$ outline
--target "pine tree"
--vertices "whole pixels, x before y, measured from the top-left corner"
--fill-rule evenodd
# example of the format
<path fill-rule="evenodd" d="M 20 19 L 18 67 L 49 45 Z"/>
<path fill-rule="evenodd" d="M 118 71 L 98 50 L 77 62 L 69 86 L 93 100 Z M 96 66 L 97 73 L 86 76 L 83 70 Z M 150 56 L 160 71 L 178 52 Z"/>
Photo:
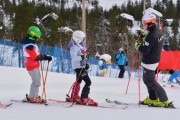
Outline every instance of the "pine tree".
<path fill-rule="evenodd" d="M 171 0 L 167 2 L 166 7 L 167 7 L 166 10 L 165 18 L 175 18 L 175 12 L 176 10 L 175 5 L 174 5 L 172 0 Z"/>
<path fill-rule="evenodd" d="M 179 20 L 180 18 L 180 13 L 179 15 L 180 5 L 180 0 L 177 0 L 176 7 L 176 16 Z"/>
<path fill-rule="evenodd" d="M 35 23 L 34 15 L 33 17 L 34 13 L 34 8 L 32 4 L 31 4 L 26 0 L 22 0 L 22 3 L 17 6 L 15 12 L 15 17 L 13 21 L 14 23 L 13 31 L 15 40 L 18 42 L 20 42 L 20 39 L 24 36 L 26 35 L 27 28 L 33 25 L 37 25 Z"/>

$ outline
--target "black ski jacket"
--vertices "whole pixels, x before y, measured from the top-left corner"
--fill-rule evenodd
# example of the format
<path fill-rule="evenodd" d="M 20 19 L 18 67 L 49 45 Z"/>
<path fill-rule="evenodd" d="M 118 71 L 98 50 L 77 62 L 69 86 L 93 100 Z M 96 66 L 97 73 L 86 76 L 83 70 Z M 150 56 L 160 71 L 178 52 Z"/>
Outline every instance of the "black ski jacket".
<path fill-rule="evenodd" d="M 151 27 L 148 30 L 149 32 L 146 37 L 144 43 L 143 41 L 143 45 L 139 47 L 139 50 L 142 55 L 142 62 L 145 64 L 151 64 L 158 63 L 160 60 L 160 56 L 163 44 L 162 34 L 163 36 L 163 34 L 161 30 L 155 25 Z"/>

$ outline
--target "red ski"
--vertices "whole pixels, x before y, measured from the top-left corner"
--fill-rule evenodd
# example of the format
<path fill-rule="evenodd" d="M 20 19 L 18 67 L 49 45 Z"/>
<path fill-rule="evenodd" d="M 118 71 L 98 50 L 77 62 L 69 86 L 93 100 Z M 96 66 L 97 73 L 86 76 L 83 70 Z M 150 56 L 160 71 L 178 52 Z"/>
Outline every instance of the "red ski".
<path fill-rule="evenodd" d="M 89 105 L 77 104 L 74 102 L 74 103 L 63 101 L 65 100 L 61 100 L 49 99 L 49 101 L 59 103 L 67 103 L 71 105 L 67 107 L 67 108 L 71 107 L 75 105 L 84 106 L 94 107 L 103 108 L 117 109 L 125 109 L 129 106 L 128 105 L 118 106 L 118 107 L 114 105 L 112 106 L 104 106 L 100 105 L 96 106 Z"/>
<path fill-rule="evenodd" d="M 0 103 L 0 108 L 6 108 L 12 105 L 12 103 L 6 104 L 4 104 Z"/>

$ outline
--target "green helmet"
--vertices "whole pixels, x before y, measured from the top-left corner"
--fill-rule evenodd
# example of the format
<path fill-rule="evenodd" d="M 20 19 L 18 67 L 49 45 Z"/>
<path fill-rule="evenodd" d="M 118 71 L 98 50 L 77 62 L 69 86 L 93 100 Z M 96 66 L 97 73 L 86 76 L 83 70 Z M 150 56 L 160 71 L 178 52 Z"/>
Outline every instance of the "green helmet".
<path fill-rule="evenodd" d="M 27 33 L 29 35 L 29 39 L 32 40 L 40 39 L 41 35 L 41 32 L 39 28 L 35 26 L 32 26 L 28 28 Z"/>

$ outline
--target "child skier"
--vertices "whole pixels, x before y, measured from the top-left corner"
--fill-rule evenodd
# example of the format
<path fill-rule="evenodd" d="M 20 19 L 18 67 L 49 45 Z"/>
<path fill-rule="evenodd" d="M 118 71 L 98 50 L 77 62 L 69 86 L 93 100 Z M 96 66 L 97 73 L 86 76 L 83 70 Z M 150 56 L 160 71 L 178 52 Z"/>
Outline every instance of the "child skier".
<path fill-rule="evenodd" d="M 71 39 L 72 45 L 72 47 L 70 49 L 70 53 L 72 61 L 72 66 L 75 71 L 76 75 L 76 81 L 73 85 L 71 96 L 70 98 L 70 96 L 66 98 L 66 101 L 71 102 L 77 102 L 79 104 L 89 105 L 93 106 L 97 106 L 98 104 L 88 97 L 90 90 L 91 81 L 86 70 L 90 67 L 89 66 L 86 62 L 86 61 L 88 58 L 88 54 L 86 52 L 87 48 L 82 45 L 83 41 L 87 40 L 86 39 L 86 36 L 84 32 L 77 30 L 73 32 L 72 37 L 72 41 Z M 83 79 L 85 83 L 85 84 L 82 90 L 81 97 L 78 95 L 80 90 L 80 84 L 82 81 Z"/>
<path fill-rule="evenodd" d="M 24 54 L 26 68 L 28 72 L 31 77 L 32 81 L 30 89 L 30 92 L 28 98 L 27 97 L 28 102 L 33 103 L 38 103 L 40 104 L 46 102 L 45 100 L 41 98 L 38 94 L 39 92 L 39 88 L 41 84 L 41 77 L 39 68 L 40 66 L 40 61 L 45 60 L 51 61 L 53 57 L 42 54 L 40 53 L 37 44 L 36 46 L 36 42 L 41 36 L 41 32 L 39 28 L 35 26 L 30 26 L 27 31 L 27 36 L 23 38 L 22 37 L 21 44 L 23 44 L 23 56 Z"/>

